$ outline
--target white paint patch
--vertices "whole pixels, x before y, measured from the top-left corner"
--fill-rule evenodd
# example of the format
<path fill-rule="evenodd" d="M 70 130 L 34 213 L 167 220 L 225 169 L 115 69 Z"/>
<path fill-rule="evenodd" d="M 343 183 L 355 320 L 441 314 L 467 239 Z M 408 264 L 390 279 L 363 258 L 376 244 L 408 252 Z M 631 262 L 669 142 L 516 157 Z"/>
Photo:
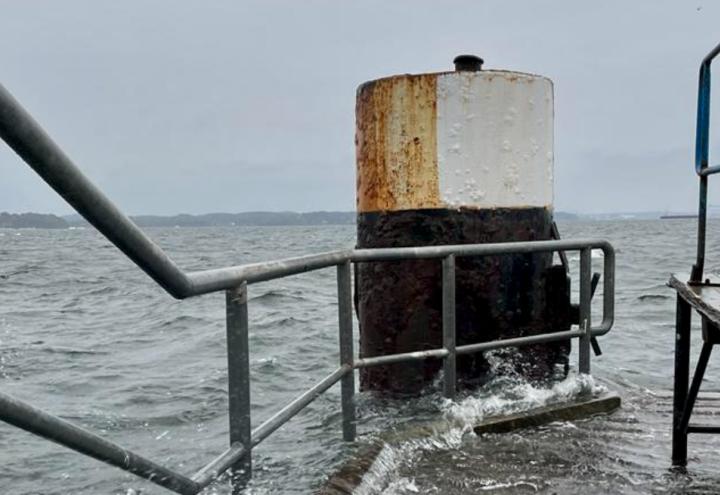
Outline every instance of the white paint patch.
<path fill-rule="evenodd" d="M 466 206 L 484 208 L 511 207 L 553 207 L 553 94 L 551 81 L 543 77 L 503 71 L 481 71 L 477 72 L 456 72 L 437 75 L 437 144 L 439 185 L 441 200 L 449 207 Z"/>

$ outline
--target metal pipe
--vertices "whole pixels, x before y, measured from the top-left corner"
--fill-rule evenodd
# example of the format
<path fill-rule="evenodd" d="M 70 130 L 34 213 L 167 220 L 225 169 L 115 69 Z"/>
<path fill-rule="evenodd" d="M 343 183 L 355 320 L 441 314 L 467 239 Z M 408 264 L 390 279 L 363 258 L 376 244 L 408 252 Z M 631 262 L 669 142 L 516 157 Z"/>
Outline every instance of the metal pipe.
<path fill-rule="evenodd" d="M 387 261 L 393 261 L 409 259 L 419 259 L 442 258 L 452 254 L 456 257 L 525 253 L 577 250 L 585 248 L 611 250 L 612 246 L 604 239 L 565 239 L 563 240 L 533 241 L 498 243 L 450 245 L 436 246 L 363 249 L 356 249 L 352 251 L 351 258 L 353 262 Z"/>
<path fill-rule="evenodd" d="M 357 262 L 390 261 L 405 259 L 420 259 L 443 258 L 451 254 L 457 257 L 501 254 L 577 250 L 587 247 L 602 249 L 605 254 L 612 253 L 612 247 L 607 241 L 600 239 L 578 239 L 570 240 L 535 241 L 462 245 L 429 246 L 418 247 L 342 250 L 280 260 L 201 271 L 192 272 L 187 275 L 192 287 L 192 296 L 235 287 L 241 280 L 251 284 L 340 264 L 349 261 Z"/>
<path fill-rule="evenodd" d="M 684 407 L 684 411 L 678 427 L 682 431 L 687 431 L 687 429 L 699 391 L 714 344 L 710 342 L 704 342 L 696 365 L 696 369 L 687 395 Z"/>
<path fill-rule="evenodd" d="M 687 430 L 688 433 L 711 434 L 716 434 L 720 433 L 720 426 L 702 425 L 688 425 Z"/>
<path fill-rule="evenodd" d="M 696 173 L 700 175 L 707 166 L 707 162 L 709 151 L 709 134 L 710 112 L 711 78 L 711 64 L 713 60 L 720 52 L 720 44 L 718 44 L 705 56 L 700 65 L 698 81 L 698 98 L 696 132 L 696 150 L 695 163 Z"/>
<path fill-rule="evenodd" d="M 690 281 L 696 283 L 702 281 L 704 268 L 705 257 L 706 235 L 707 213 L 707 201 L 708 177 L 704 175 L 700 177 L 699 184 L 698 222 L 698 227 L 696 261 L 691 270 Z"/>
<path fill-rule="evenodd" d="M 713 166 L 709 166 L 701 170 L 702 171 L 698 174 L 701 176 L 706 176 L 713 175 L 720 172 L 720 165 L 715 165 Z"/>
<path fill-rule="evenodd" d="M 246 453 L 245 447 L 239 443 L 235 443 L 228 449 L 219 456 L 193 475 L 192 480 L 197 483 L 200 487 L 205 488 L 214 481 L 218 476 L 237 463 Z"/>
<path fill-rule="evenodd" d="M 232 482 L 234 486 L 239 486 L 244 484 L 250 479 L 252 470 L 251 451 L 248 447 L 251 442 L 251 407 L 249 353 L 249 331 L 247 301 L 247 284 L 244 282 L 234 289 L 226 291 L 226 316 L 228 375 L 228 389 L 229 429 L 230 445 L 240 444 L 246 447 L 246 454 L 233 465 Z"/>
<path fill-rule="evenodd" d="M 429 359 L 443 358 L 448 355 L 448 351 L 445 349 L 434 349 L 430 350 L 419 351 L 364 358 L 355 360 L 353 367 L 357 369 L 361 368 L 384 365 L 410 361 Z"/>
<path fill-rule="evenodd" d="M 707 176 L 717 171 L 718 166 L 708 170 L 709 144 L 710 108 L 711 94 L 711 64 L 713 60 L 720 52 L 720 43 L 703 59 L 700 67 L 698 81 L 698 94 L 695 153 L 695 171 L 700 176 L 699 191 L 697 250 L 696 261 L 691 270 L 690 282 L 700 282 L 703 276 L 706 240 L 707 200 Z"/>
<path fill-rule="evenodd" d="M 346 374 L 352 372 L 352 367 L 344 365 L 332 373 L 302 394 L 262 424 L 252 432 L 252 438 L 251 445 L 253 448 L 273 432 L 280 427 L 318 397 L 321 394 L 337 382 Z"/>
<path fill-rule="evenodd" d="M 614 322 L 615 290 L 615 252 L 613 247 L 608 243 L 602 246 L 603 258 L 603 318 L 599 327 L 591 327 L 593 336 L 598 336 L 605 335 L 612 327 Z"/>
<path fill-rule="evenodd" d="M 687 430 L 680 428 L 687 398 L 689 377 L 691 334 L 691 307 L 678 293 L 676 300 L 675 350 L 674 363 L 673 408 L 672 451 L 672 465 L 677 466 L 685 466 L 687 462 Z"/>
<path fill-rule="evenodd" d="M 455 258 L 453 254 L 443 258 L 442 265 L 442 317 L 443 345 L 448 354 L 444 359 L 443 368 L 443 394 L 446 398 L 454 399 L 456 392 L 456 290 L 455 267 Z"/>
<path fill-rule="evenodd" d="M 591 279 L 592 275 L 591 264 L 591 248 L 582 248 L 580 255 L 580 295 L 579 310 L 580 312 L 579 325 L 582 334 L 579 340 L 578 348 L 579 360 L 579 373 L 590 374 L 591 334 Z"/>
<path fill-rule="evenodd" d="M 339 250 L 311 255 L 251 264 L 242 265 L 202 271 L 192 272 L 187 275 L 192 285 L 192 295 L 199 295 L 227 289 L 237 286 L 241 282 L 256 283 L 324 268 L 347 262 L 351 256 L 351 251 L 345 250 Z"/>
<path fill-rule="evenodd" d="M 348 261 L 337 266 L 338 313 L 339 325 L 340 365 L 352 368 L 354 356 L 353 345 L 353 329 L 351 263 Z M 356 434 L 356 423 L 354 399 L 354 371 L 344 374 L 341 380 L 341 403 L 343 422 L 343 440 L 348 441 L 354 441 Z"/>
<path fill-rule="evenodd" d="M 456 354 L 467 354 L 507 347 L 516 347 L 533 344 L 545 343 L 569 339 L 582 336 L 582 332 L 575 330 L 521 337 L 463 345 L 456 348 Z"/>
<path fill-rule="evenodd" d="M 0 137 L 62 197 L 137 265 L 174 297 L 179 298 L 188 297 L 192 293 L 190 281 L 174 262 L 102 193 L 75 165 L 70 159 L 2 85 L 0 85 Z"/>
<path fill-rule="evenodd" d="M 19 428 L 57 443 L 108 464 L 113 465 L 183 495 L 195 495 L 202 488 L 192 480 L 103 438 L 69 422 L 51 415 L 16 398 L 0 393 L 0 419 Z"/>

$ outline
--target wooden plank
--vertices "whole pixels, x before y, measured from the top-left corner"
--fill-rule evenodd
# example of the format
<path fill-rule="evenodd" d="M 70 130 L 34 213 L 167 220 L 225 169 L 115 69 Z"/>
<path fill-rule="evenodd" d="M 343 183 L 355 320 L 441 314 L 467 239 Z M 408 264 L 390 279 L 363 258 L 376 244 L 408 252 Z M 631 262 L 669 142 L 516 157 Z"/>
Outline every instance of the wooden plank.
<path fill-rule="evenodd" d="M 524 428 L 535 427 L 556 421 L 570 421 L 589 417 L 600 414 L 606 414 L 612 412 L 620 407 L 621 399 L 615 394 L 580 402 L 552 405 L 512 415 L 488 419 L 475 426 L 474 430 L 476 434 L 491 433 L 504 433 Z"/>
<path fill-rule="evenodd" d="M 685 300 L 692 307 L 702 315 L 715 324 L 720 326 L 720 287 L 714 286 L 690 285 L 686 282 L 681 281 L 677 276 L 673 274 L 667 285 L 676 290 L 679 296 Z M 717 280 L 710 280 L 714 283 L 720 282 Z"/>

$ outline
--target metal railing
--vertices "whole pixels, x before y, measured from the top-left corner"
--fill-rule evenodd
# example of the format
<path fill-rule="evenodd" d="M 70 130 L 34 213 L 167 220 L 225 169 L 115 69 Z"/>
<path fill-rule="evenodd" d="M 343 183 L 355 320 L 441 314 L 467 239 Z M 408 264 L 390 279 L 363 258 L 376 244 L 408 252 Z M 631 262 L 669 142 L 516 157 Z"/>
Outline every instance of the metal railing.
<path fill-rule="evenodd" d="M 699 178 L 698 230 L 696 263 L 692 266 L 690 282 L 697 285 L 702 281 L 705 259 L 707 212 L 708 176 L 720 172 L 720 165 L 709 166 L 709 137 L 710 115 L 711 77 L 711 65 L 713 60 L 720 52 L 720 43 L 706 55 L 700 66 L 698 81 L 698 92 L 695 159 L 695 170 Z"/>
<path fill-rule="evenodd" d="M 226 292 L 229 417 L 230 448 L 189 478 L 84 429 L 0 392 L 0 419 L 8 423 L 135 474 L 180 494 L 196 494 L 230 468 L 235 486 L 241 486 L 252 474 L 251 450 L 334 384 L 340 381 L 343 439 L 353 441 L 356 435 L 354 396 L 354 369 L 424 359 L 443 359 L 443 394 L 451 399 L 456 393 L 456 356 L 502 348 L 579 338 L 579 372 L 590 373 L 591 338 L 606 334 L 612 327 L 614 315 L 614 249 L 605 239 L 563 240 L 421 247 L 345 250 L 267 262 L 185 273 L 99 190 L 93 185 L 4 88 L 0 85 L 0 136 L 52 187 L 105 236 L 169 293 L 179 299 L 220 291 Z M 257 427 L 251 429 L 247 286 L 251 284 L 334 266 L 337 271 L 340 364 L 338 368 Z M 456 346 L 455 321 L 455 260 L 460 257 L 563 251 L 580 251 L 579 329 Z M 397 261 L 412 259 L 438 259 L 442 264 L 442 348 L 382 356 L 355 358 L 353 347 L 353 309 L 351 273 L 353 263 Z M 604 252 L 603 319 L 598 327 L 591 324 L 592 249 L 600 249 Z"/>

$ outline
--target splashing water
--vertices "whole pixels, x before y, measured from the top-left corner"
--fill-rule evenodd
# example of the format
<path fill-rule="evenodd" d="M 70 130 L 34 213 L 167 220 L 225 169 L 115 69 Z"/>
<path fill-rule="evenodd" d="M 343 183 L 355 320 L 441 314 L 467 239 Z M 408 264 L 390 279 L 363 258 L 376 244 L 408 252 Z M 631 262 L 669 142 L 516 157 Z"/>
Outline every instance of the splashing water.
<path fill-rule="evenodd" d="M 355 491 L 355 495 L 374 495 L 378 494 L 391 495 L 421 492 L 415 480 L 401 475 L 402 468 L 411 468 L 421 455 L 436 451 L 449 451 L 458 449 L 470 439 L 477 438 L 472 428 L 484 419 L 489 417 L 514 414 L 540 407 L 598 395 L 607 391 L 605 387 L 596 383 L 591 375 L 572 375 L 549 388 L 537 387 L 517 376 L 496 378 L 479 390 L 455 402 L 445 399 L 441 405 L 442 421 L 432 426 L 430 435 L 422 438 L 413 438 L 396 444 L 386 443 L 381 451 Z"/>

